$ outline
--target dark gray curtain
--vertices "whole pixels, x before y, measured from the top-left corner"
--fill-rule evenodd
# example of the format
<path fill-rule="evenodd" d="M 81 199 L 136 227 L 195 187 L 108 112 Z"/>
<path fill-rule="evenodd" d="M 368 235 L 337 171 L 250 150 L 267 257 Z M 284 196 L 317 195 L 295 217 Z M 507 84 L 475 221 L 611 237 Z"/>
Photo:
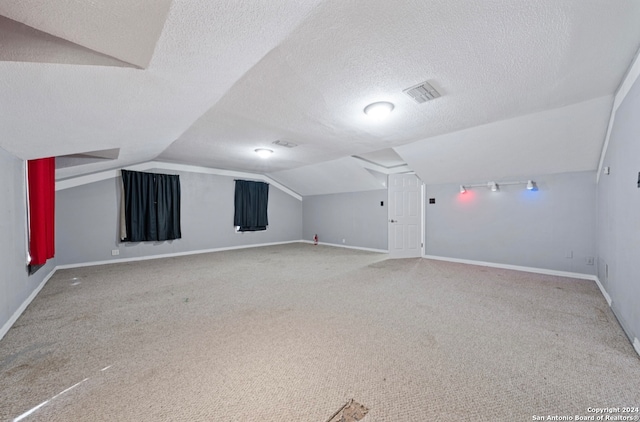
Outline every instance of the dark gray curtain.
<path fill-rule="evenodd" d="M 181 238 L 180 219 L 180 184 L 178 175 L 156 174 L 122 170 L 125 208 L 126 237 L 124 241 L 132 242 L 145 241 L 160 241 Z"/>
<path fill-rule="evenodd" d="M 266 230 L 268 223 L 267 211 L 269 186 L 267 183 L 241 180 L 235 180 L 235 203 L 234 226 L 238 226 L 240 231 L 255 231 Z"/>

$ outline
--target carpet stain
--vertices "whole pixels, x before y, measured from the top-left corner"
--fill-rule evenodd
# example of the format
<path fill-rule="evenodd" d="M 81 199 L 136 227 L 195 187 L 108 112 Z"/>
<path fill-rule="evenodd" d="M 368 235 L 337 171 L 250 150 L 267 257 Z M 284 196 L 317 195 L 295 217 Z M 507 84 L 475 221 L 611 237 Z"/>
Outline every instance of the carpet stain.
<path fill-rule="evenodd" d="M 51 353 L 47 353 L 44 357 L 33 362 L 20 365 L 14 369 L 15 371 L 15 375 L 20 374 L 22 378 L 21 382 L 28 384 L 33 383 L 40 379 L 47 374 L 60 372 L 69 362 L 71 360 L 68 358 L 52 356 L 46 356 Z"/>
<path fill-rule="evenodd" d="M 327 422 L 356 422 L 362 420 L 367 414 L 369 409 L 361 404 L 357 403 L 354 399 L 351 399 L 335 413 Z"/>

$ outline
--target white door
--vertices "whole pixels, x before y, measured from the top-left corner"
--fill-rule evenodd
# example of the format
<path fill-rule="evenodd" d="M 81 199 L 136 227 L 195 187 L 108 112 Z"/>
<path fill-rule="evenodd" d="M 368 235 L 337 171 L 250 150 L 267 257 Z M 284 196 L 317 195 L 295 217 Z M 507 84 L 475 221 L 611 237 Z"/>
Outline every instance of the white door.
<path fill-rule="evenodd" d="M 388 181 L 388 201 L 389 217 L 388 228 L 389 254 L 390 258 L 422 257 L 422 183 L 415 174 L 390 174 Z"/>

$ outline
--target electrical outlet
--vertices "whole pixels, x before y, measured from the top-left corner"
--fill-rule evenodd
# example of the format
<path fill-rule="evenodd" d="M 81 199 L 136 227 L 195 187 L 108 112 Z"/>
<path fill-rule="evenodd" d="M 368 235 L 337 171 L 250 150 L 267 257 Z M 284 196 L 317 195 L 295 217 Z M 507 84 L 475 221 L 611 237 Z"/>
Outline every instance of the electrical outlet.
<path fill-rule="evenodd" d="M 119 254 L 119 250 L 117 249 L 115 249 L 111 251 L 111 255 L 114 256 L 118 256 Z"/>
<path fill-rule="evenodd" d="M 344 244 L 346 243 L 346 239 L 343 238 L 342 241 L 343 245 Z"/>
<path fill-rule="evenodd" d="M 565 258 L 573 258 L 573 251 L 567 251 L 565 254 Z"/>
<path fill-rule="evenodd" d="M 594 257 L 587 257 L 586 260 L 586 264 L 589 265 L 594 265 Z"/>

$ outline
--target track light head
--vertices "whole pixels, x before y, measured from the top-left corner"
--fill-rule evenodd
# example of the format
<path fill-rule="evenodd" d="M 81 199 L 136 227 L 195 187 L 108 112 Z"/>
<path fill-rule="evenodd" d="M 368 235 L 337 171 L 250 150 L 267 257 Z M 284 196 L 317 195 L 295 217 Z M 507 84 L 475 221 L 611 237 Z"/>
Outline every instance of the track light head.
<path fill-rule="evenodd" d="M 466 193 L 466 188 L 462 185 L 460 185 L 460 193 L 462 194 Z"/>

